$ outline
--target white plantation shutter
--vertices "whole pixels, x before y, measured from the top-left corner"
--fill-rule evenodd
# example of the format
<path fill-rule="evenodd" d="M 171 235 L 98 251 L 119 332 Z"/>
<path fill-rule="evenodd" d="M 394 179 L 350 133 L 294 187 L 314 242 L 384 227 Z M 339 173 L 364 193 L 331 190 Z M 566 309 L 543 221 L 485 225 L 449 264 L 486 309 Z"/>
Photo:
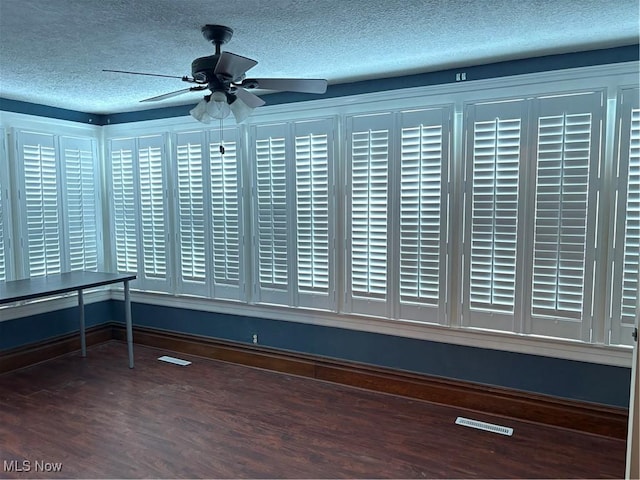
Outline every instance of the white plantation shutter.
<path fill-rule="evenodd" d="M 111 181 L 112 232 L 115 250 L 115 265 L 117 272 L 122 273 L 126 272 L 137 273 L 138 269 L 137 220 L 137 206 L 135 192 L 134 161 L 135 139 L 128 139 L 110 140 Z"/>
<path fill-rule="evenodd" d="M 269 303 L 291 304 L 289 281 L 289 202 L 287 173 L 290 169 L 290 161 L 287 157 L 287 142 L 288 124 L 273 125 L 257 126 L 254 130 L 254 147 L 255 159 L 254 163 L 255 181 L 255 218 L 257 280 L 256 285 L 256 300 Z"/>
<path fill-rule="evenodd" d="M 64 173 L 64 199 L 65 203 L 64 216 L 68 268 L 64 270 L 98 270 L 99 259 L 98 240 L 98 165 L 94 140 L 88 139 L 60 137 L 60 150 Z"/>
<path fill-rule="evenodd" d="M 165 290 L 169 288 L 167 284 L 167 203 L 166 170 L 164 150 L 164 136 L 139 137 L 137 146 L 139 179 L 138 188 L 140 209 L 139 210 L 142 259 L 141 286 L 146 289 L 154 289 Z"/>
<path fill-rule="evenodd" d="M 400 256 L 399 272 L 400 318 L 432 322 L 440 322 L 444 320 L 446 296 L 446 282 L 447 194 L 451 109 L 437 109 L 404 112 L 400 114 L 400 206 L 399 250 Z"/>
<path fill-rule="evenodd" d="M 239 300 L 245 297 L 244 288 L 244 269 L 242 236 L 243 232 L 242 226 L 241 177 L 238 129 L 223 129 L 221 140 L 219 130 L 213 130 L 209 132 L 209 150 L 210 200 L 211 218 L 210 222 L 211 248 L 213 267 L 213 298 L 232 299 Z M 220 151 L 221 142 L 224 147 L 224 155 Z"/>
<path fill-rule="evenodd" d="M 592 301 L 595 224 L 597 190 L 594 185 L 601 156 L 602 93 L 589 93 L 536 99 L 536 158 L 533 245 L 532 249 L 531 324 L 532 333 L 569 338 L 589 340 Z"/>
<path fill-rule="evenodd" d="M 55 139 L 53 135 L 22 131 L 17 131 L 18 157 L 22 175 L 22 199 L 24 207 L 23 227 L 26 234 L 26 260 L 28 264 L 26 271 L 29 278 L 62 272 L 62 262 L 63 240 L 61 224 L 61 199 L 59 185 L 59 168 L 56 152 Z"/>
<path fill-rule="evenodd" d="M 520 179 L 523 175 L 523 140 L 525 128 L 526 103 L 522 99 L 469 106 L 467 110 L 466 181 L 465 270 L 463 290 L 465 294 L 463 323 L 468 326 L 499 330 L 513 330 L 517 304 L 517 263 L 520 247 L 518 227 L 521 207 Z"/>
<path fill-rule="evenodd" d="M 638 296 L 640 260 L 640 88 L 621 90 L 619 97 L 620 113 L 616 138 L 620 139 L 617 149 L 616 190 L 616 221 L 613 231 L 613 247 L 612 280 L 610 284 L 609 302 L 608 306 L 611 332 L 610 343 L 632 345 L 632 331 L 635 326 L 637 305 L 640 300 Z"/>
<path fill-rule="evenodd" d="M 389 157 L 391 148 L 390 141 L 393 119 L 392 113 L 350 117 L 348 121 L 347 135 L 348 141 L 348 187 L 350 191 L 347 211 L 349 234 L 347 252 L 349 265 L 347 277 L 350 308 L 354 312 L 383 316 L 389 316 L 388 293 L 388 237 Z"/>
<path fill-rule="evenodd" d="M 205 201 L 205 157 L 206 159 L 204 132 L 177 133 L 175 140 L 176 150 L 175 154 L 177 187 L 177 208 L 179 260 L 178 292 L 209 296 L 209 286 L 207 280 L 207 265 L 208 261 L 206 236 L 208 217 Z"/>
<path fill-rule="evenodd" d="M 638 291 L 640 256 L 640 108 L 634 108 L 631 115 L 630 142 L 626 204 L 624 250 L 622 296 L 621 309 L 622 323 L 630 326 L 634 324 L 636 307 L 638 300 Z"/>
<path fill-rule="evenodd" d="M 4 129 L 0 128 L 0 281 L 12 279 L 13 275 L 11 274 L 9 262 L 11 257 L 10 252 L 10 242 L 9 237 L 11 220 L 10 219 L 11 208 L 9 204 L 9 178 L 8 159 L 5 140 L 6 136 Z"/>
<path fill-rule="evenodd" d="M 333 202 L 333 123 L 331 119 L 313 120 L 294 123 L 296 215 L 296 257 L 297 303 L 302 306 L 329 309 L 335 309 L 334 264 L 334 243 Z"/>
<path fill-rule="evenodd" d="M 112 203 L 112 227 L 116 257 L 116 267 L 118 272 L 130 272 L 137 273 L 138 277 L 133 286 L 146 290 L 171 291 L 167 246 L 168 233 L 167 222 L 168 209 L 165 149 L 165 138 L 162 134 L 135 138 L 112 139 L 110 143 Z"/>

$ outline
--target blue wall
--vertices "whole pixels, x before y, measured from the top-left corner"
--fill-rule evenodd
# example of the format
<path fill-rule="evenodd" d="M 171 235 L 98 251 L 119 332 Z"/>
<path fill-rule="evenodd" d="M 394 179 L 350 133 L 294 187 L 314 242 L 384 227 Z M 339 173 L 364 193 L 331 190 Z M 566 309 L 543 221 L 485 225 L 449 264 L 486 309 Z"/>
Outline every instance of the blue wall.
<path fill-rule="evenodd" d="M 631 370 L 627 368 L 472 347 L 315 325 L 191 310 L 137 303 L 132 303 L 132 316 L 135 325 L 250 344 L 253 333 L 258 333 L 259 345 L 290 351 L 386 367 L 442 377 L 615 406 L 628 407 L 631 377 Z M 0 322 L 0 351 L 78 331 L 78 313 L 76 307 L 49 313 Z M 86 305 L 86 321 L 87 327 L 119 319 L 123 322 L 123 302 L 114 300 Z"/>
<path fill-rule="evenodd" d="M 79 315 L 77 306 L 47 313 L 4 321 L 0 322 L 0 351 L 17 347 L 59 336 L 79 331 Z M 113 307 L 109 301 L 87 304 L 85 306 L 85 324 L 87 328 L 103 323 L 111 321 L 111 314 Z M 0 311 L 0 320 L 2 319 Z"/>
<path fill-rule="evenodd" d="M 257 332 L 260 345 L 286 350 L 364 363 L 449 378 L 463 380 L 567 398 L 617 406 L 628 407 L 631 373 L 629 368 L 610 366 L 532 355 L 486 349 L 315 325 L 206 312 L 134 303 L 132 309 L 134 324 L 142 326 L 240 342 L 250 343 L 253 334 Z M 113 318 L 121 318 L 122 305 L 116 305 Z"/>

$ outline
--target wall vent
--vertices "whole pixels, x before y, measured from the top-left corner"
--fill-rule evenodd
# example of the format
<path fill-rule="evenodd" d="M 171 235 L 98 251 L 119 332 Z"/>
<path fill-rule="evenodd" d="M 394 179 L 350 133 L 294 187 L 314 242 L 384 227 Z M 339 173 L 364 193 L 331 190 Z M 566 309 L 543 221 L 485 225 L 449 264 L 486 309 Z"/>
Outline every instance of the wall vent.
<path fill-rule="evenodd" d="M 513 428 L 503 426 L 480 421 L 470 419 L 462 417 L 457 417 L 455 422 L 456 424 L 473 428 L 483 430 L 508 436 L 512 436 L 513 432 Z"/>

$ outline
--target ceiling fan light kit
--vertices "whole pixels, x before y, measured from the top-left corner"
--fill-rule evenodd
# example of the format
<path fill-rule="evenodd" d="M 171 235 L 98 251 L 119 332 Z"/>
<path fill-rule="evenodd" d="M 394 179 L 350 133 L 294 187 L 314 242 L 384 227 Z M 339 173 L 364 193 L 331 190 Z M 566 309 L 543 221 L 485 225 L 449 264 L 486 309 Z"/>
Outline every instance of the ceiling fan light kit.
<path fill-rule="evenodd" d="M 322 79 L 257 78 L 247 79 L 245 73 L 259 62 L 254 60 L 228 52 L 221 52 L 221 46 L 232 38 L 233 30 L 227 26 L 209 24 L 202 27 L 202 33 L 205 39 L 215 44 L 215 54 L 209 56 L 197 58 L 192 62 L 192 76 L 174 76 L 117 70 L 103 70 L 108 72 L 179 78 L 185 82 L 197 85 L 142 100 L 142 102 L 154 102 L 177 96 L 189 92 L 209 89 L 211 94 L 204 97 L 190 112 L 191 116 L 202 123 L 209 123 L 215 119 L 222 119 L 232 113 L 237 123 L 244 122 L 254 109 L 265 104 L 264 100 L 248 90 L 255 89 L 321 94 L 326 93 L 327 81 Z"/>

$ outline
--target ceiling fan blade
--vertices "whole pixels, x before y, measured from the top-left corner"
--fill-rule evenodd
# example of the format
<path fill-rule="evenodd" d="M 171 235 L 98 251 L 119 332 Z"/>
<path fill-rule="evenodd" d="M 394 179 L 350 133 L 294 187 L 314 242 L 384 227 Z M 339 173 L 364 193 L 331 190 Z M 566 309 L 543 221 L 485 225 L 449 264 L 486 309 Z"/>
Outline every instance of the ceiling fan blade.
<path fill-rule="evenodd" d="M 158 101 L 170 98 L 192 91 L 197 91 L 206 89 L 208 87 L 203 85 L 204 86 L 192 87 L 175 91 L 142 100 L 139 102 L 149 102 Z"/>
<path fill-rule="evenodd" d="M 241 77 L 251 68 L 255 66 L 258 62 L 254 60 L 228 52 L 222 52 L 215 67 L 214 72 L 217 75 L 222 75 L 227 77 L 233 81 Z"/>
<path fill-rule="evenodd" d="M 248 91 L 243 88 L 238 87 L 235 92 L 235 95 L 246 104 L 249 108 L 255 108 L 263 105 L 266 103 L 263 99 Z"/>
<path fill-rule="evenodd" d="M 128 71 L 114 70 L 104 69 L 101 71 L 106 72 L 121 73 L 139 75 L 152 76 L 170 78 L 174 78 L 183 79 L 186 77 L 178 76 L 168 75 L 149 73 L 138 72 Z"/>
<path fill-rule="evenodd" d="M 327 80 L 321 79 L 298 79 L 276 78 L 260 78 L 256 79 L 246 79 L 240 85 L 246 88 L 256 88 L 270 90 L 309 93 L 321 94 L 326 92 L 327 86 Z"/>

